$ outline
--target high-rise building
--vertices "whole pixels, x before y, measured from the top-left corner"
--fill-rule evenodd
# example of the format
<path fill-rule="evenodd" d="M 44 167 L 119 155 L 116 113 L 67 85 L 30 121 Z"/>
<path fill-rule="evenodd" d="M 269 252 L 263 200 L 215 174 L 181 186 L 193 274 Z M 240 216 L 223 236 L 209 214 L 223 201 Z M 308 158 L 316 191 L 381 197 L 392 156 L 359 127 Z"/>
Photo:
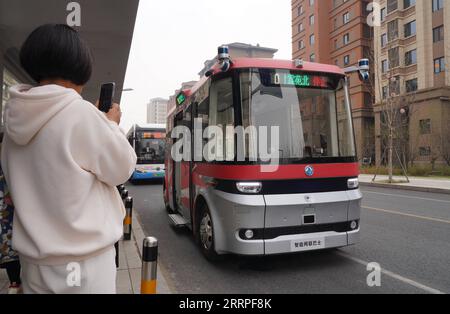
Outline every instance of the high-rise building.
<path fill-rule="evenodd" d="M 400 111 L 400 114 L 390 114 L 397 117 L 394 134 L 396 151 L 406 163 L 450 162 L 450 74 L 449 70 L 450 60 L 450 2 L 445 0 L 380 0 L 381 12 L 381 27 L 376 27 L 374 38 L 375 56 L 377 63 L 375 85 L 376 97 L 375 114 L 376 120 L 375 124 L 377 161 L 386 162 L 386 127 L 389 110 Z"/>
<path fill-rule="evenodd" d="M 293 58 L 308 61 L 337 65 L 343 68 L 357 65 L 359 59 L 371 57 L 373 49 L 372 40 L 372 30 L 367 23 L 368 14 L 367 7 L 370 1 L 362 0 L 328 0 L 324 1 L 314 0 L 292 0 L 292 24 Z M 360 159 L 364 158 L 373 159 L 375 154 L 374 149 L 373 89 L 370 83 L 360 82 L 357 73 L 350 75 L 350 90 L 357 149 Z"/>
<path fill-rule="evenodd" d="M 151 99 L 147 106 L 147 123 L 152 124 L 166 124 L 168 105 L 168 100 L 161 98 L 153 98 L 155 99 Z"/>

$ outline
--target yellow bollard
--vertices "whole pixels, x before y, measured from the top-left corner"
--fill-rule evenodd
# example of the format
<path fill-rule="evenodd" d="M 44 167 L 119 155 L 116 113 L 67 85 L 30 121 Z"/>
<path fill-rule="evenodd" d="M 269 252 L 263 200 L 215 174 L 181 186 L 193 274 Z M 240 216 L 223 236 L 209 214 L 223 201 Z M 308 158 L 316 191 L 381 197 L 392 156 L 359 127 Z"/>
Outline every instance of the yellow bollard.
<path fill-rule="evenodd" d="M 143 242 L 142 264 L 141 285 L 141 294 L 156 294 L 157 282 L 157 267 L 158 245 L 158 240 L 153 237 L 146 237 Z"/>

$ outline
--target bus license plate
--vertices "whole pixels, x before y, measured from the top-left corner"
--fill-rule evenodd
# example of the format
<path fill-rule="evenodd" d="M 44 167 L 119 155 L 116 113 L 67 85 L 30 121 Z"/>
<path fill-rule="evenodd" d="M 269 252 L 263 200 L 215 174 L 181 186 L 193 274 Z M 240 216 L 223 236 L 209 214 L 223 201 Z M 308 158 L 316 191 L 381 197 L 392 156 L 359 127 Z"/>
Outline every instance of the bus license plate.
<path fill-rule="evenodd" d="M 291 251 L 294 252 L 308 251 L 312 250 L 323 249 L 325 248 L 325 239 L 326 238 L 323 237 L 319 238 L 314 238 L 298 240 L 292 240 L 291 243 Z"/>

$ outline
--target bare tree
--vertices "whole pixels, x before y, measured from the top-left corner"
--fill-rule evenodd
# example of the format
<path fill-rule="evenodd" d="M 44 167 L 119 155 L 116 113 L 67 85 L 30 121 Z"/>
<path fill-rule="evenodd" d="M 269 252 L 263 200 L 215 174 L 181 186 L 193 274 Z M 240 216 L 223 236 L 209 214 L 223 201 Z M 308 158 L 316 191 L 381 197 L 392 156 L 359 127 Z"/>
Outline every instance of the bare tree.
<path fill-rule="evenodd" d="M 387 51 L 387 59 L 382 59 L 381 54 L 377 48 L 374 49 L 374 55 L 373 60 L 375 64 L 381 65 L 381 71 L 375 71 L 375 89 L 378 93 L 379 97 L 381 129 L 381 142 L 386 146 L 382 148 L 382 160 L 387 159 L 389 182 L 393 183 L 393 178 L 394 158 L 398 159 L 398 162 L 401 167 L 406 178 L 409 182 L 405 165 L 409 159 L 409 118 L 412 113 L 412 105 L 416 96 L 415 92 L 406 93 L 402 93 L 401 81 L 399 73 L 399 69 L 402 65 L 400 55 L 399 47 L 393 44 L 399 34 L 397 21 L 392 21 L 387 26 L 387 33 L 383 43 L 382 49 Z M 400 147 L 400 153 L 397 148 Z M 386 86 L 383 82 L 387 82 Z"/>

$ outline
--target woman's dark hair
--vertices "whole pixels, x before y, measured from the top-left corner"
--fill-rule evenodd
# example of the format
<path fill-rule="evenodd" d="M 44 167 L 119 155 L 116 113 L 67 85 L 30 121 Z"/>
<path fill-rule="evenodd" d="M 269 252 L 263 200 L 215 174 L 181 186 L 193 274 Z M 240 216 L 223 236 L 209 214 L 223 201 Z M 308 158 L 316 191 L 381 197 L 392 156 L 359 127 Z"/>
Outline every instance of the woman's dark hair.
<path fill-rule="evenodd" d="M 22 66 L 33 79 L 37 82 L 47 79 L 62 79 L 67 80 L 77 85 L 85 85 L 90 79 L 92 72 L 92 55 L 87 45 L 80 37 L 76 30 L 64 24 L 46 24 L 35 29 L 28 37 L 22 47 L 20 53 L 20 61 Z"/>

